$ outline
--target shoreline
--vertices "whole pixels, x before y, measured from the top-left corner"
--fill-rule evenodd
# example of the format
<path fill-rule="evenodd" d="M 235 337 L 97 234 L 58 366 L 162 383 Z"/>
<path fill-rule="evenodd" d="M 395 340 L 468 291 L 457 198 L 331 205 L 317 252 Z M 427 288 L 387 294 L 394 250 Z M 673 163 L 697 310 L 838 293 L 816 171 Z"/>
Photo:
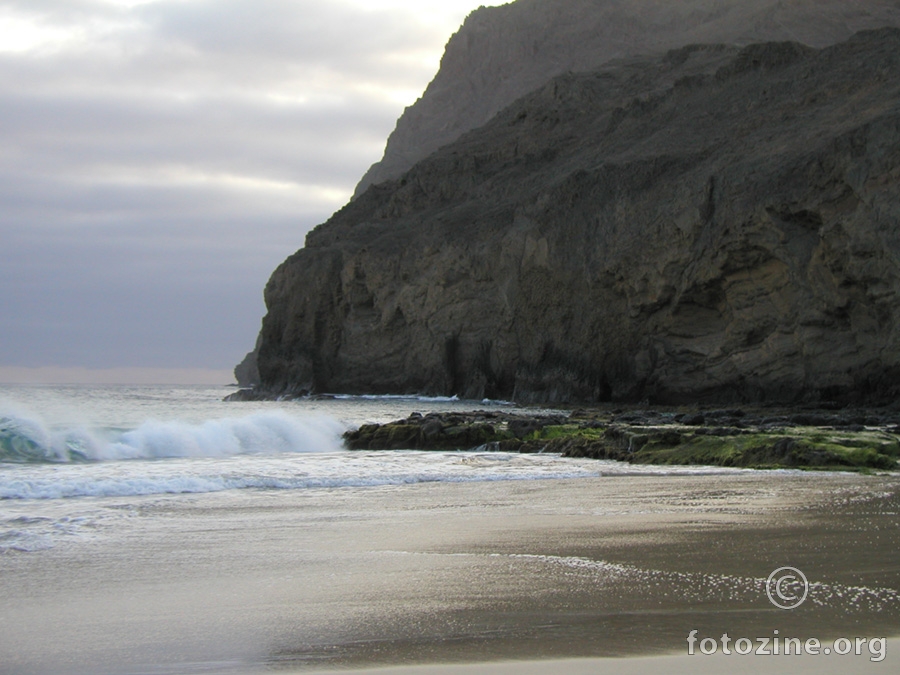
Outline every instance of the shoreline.
<path fill-rule="evenodd" d="M 863 472 L 900 471 L 900 411 L 896 406 L 852 407 L 824 402 L 819 404 L 756 404 L 724 408 L 699 404 L 650 408 L 643 404 L 604 404 L 592 407 L 516 405 L 517 413 L 486 409 L 472 412 L 414 413 L 403 419 L 364 425 L 343 434 L 344 444 L 349 450 L 471 450 L 531 453 L 542 452 L 595 459 L 608 459 L 635 464 L 718 466 L 760 469 L 804 469 Z M 274 395 L 262 390 L 243 388 L 225 397 L 224 401 L 323 400 L 340 397 L 332 394 Z M 430 400 L 426 397 L 410 396 L 410 400 Z"/>

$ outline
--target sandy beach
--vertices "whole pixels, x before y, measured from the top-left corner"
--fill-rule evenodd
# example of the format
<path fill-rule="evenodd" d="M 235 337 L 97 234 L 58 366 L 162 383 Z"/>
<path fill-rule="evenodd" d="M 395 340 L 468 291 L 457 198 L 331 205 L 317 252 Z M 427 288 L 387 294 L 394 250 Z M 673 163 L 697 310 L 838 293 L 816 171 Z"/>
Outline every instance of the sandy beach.
<path fill-rule="evenodd" d="M 896 672 L 900 645 L 889 641 L 877 663 L 866 645 L 859 656 L 736 656 L 687 654 L 689 632 L 700 638 L 784 636 L 830 644 L 837 638 L 880 638 L 900 635 L 900 526 L 900 477 L 745 471 L 733 475 L 623 476 L 568 480 L 479 482 L 295 491 L 247 491 L 134 499 L 117 515 L 99 523 L 92 538 L 42 552 L 0 555 L 0 673 L 235 673 L 343 671 L 445 675 L 551 672 L 581 673 L 720 672 Z M 801 569 L 811 583 L 807 602 L 790 612 L 773 607 L 764 592 L 767 576 L 782 565 Z M 117 499 L 83 500 L 84 509 L 115 507 Z"/>

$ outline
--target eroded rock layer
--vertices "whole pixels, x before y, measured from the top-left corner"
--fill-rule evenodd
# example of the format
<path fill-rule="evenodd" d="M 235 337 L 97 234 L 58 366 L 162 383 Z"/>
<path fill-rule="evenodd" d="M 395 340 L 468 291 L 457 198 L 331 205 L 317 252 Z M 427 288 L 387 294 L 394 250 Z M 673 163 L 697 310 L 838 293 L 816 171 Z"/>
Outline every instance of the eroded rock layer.
<path fill-rule="evenodd" d="M 266 392 L 440 393 L 535 402 L 618 400 L 780 400 L 890 397 L 900 382 L 900 340 L 897 311 L 900 282 L 900 30 L 881 28 L 820 51 L 795 43 L 684 47 L 657 59 L 631 60 L 581 74 L 561 76 L 505 109 L 488 123 L 420 161 L 400 179 L 373 186 L 307 236 L 306 246 L 278 267 L 266 289 L 267 307 L 259 350 L 259 374 Z"/>

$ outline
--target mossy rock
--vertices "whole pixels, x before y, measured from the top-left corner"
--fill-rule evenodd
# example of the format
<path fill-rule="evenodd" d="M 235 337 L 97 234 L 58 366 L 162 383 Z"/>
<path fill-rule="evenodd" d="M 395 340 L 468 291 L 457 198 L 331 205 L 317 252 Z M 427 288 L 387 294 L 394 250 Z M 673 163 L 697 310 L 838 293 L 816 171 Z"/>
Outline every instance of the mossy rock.
<path fill-rule="evenodd" d="M 371 424 L 345 434 L 346 446 L 351 449 L 415 449 L 460 450 L 480 449 L 510 452 L 548 452 L 570 457 L 608 459 L 642 464 L 703 465 L 756 468 L 800 468 L 858 470 L 897 470 L 900 445 L 897 434 L 875 429 L 852 430 L 847 428 L 793 427 L 788 434 L 783 430 L 724 427 L 690 427 L 663 422 L 653 426 L 639 423 L 650 419 L 646 413 L 624 424 L 600 421 L 596 418 L 564 420 L 558 417 L 526 418 L 477 413 L 421 416 L 415 414 L 406 419 L 381 425 Z"/>
<path fill-rule="evenodd" d="M 874 447 L 845 447 L 834 443 L 818 442 L 807 439 L 767 434 L 747 434 L 742 436 L 724 437 L 697 435 L 684 439 L 680 444 L 668 445 L 661 439 L 652 440 L 633 456 L 632 461 L 638 463 L 685 465 L 701 464 L 721 466 L 756 468 L 799 468 L 836 469 L 859 468 L 888 470 L 898 468 L 896 459 L 880 452 Z"/>

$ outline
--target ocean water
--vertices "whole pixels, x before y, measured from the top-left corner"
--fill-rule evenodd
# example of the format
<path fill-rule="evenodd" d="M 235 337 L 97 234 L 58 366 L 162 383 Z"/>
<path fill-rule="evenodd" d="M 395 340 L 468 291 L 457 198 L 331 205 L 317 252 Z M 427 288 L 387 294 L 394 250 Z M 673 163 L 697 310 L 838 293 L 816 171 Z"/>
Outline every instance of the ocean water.
<path fill-rule="evenodd" d="M 485 409 L 516 410 L 510 403 L 415 397 L 350 397 L 282 402 L 224 402 L 226 387 L 144 386 L 8 386 L 0 390 L 0 552 L 33 552 L 98 534 L 103 523 L 127 511 L 130 499 L 155 495 L 180 495 L 247 490 L 341 489 L 434 482 L 569 479 L 613 474 L 659 472 L 678 473 L 728 472 L 722 469 L 637 467 L 611 462 L 564 458 L 550 454 L 527 455 L 481 452 L 432 452 L 410 451 L 354 452 L 343 449 L 340 434 L 357 425 L 401 418 L 412 412 Z"/>

